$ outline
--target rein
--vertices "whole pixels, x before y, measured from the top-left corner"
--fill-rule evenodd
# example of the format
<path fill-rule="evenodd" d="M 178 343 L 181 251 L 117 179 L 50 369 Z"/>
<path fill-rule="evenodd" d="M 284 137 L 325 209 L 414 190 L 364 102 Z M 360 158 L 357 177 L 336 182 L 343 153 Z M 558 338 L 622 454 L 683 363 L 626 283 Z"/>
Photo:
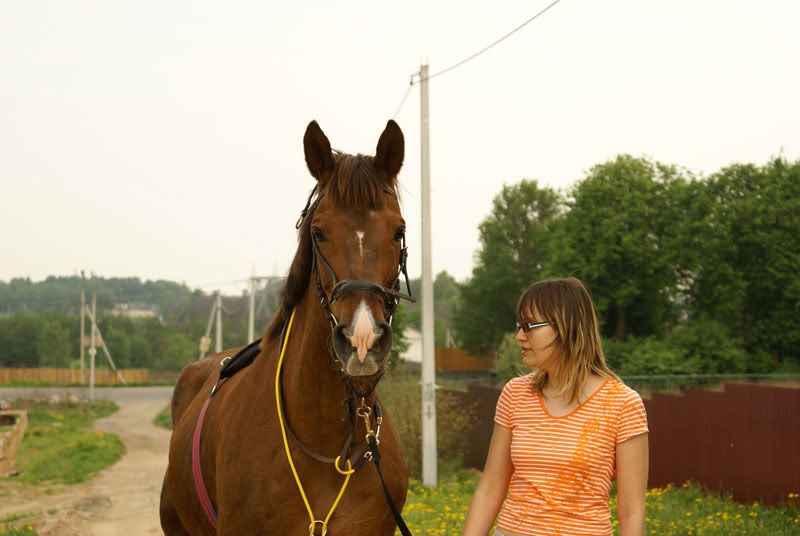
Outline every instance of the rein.
<path fill-rule="evenodd" d="M 358 390 L 349 377 L 344 377 L 345 384 L 352 394 L 349 411 L 353 426 L 340 455 L 334 459 L 325 457 L 312 451 L 297 438 L 286 421 L 280 385 L 280 375 L 283 361 L 296 310 L 294 309 L 281 334 L 280 351 L 275 380 L 275 397 L 284 448 L 291 470 L 309 516 L 309 536 L 323 536 L 327 534 L 328 523 L 340 501 L 353 473 L 367 463 L 373 462 L 380 478 L 385 497 L 398 528 L 403 536 L 412 536 L 391 496 L 385 481 L 381 465 L 381 456 L 378 446 L 383 415 L 379 400 L 375 399 L 373 409 L 366 405 L 365 398 L 372 392 L 380 377 L 364 392 Z M 397 274 L 389 289 L 373 281 L 356 279 L 339 280 L 331 266 L 320 252 L 312 229 L 311 235 L 312 257 L 312 269 L 317 297 L 332 329 L 336 328 L 338 321 L 329 307 L 345 294 L 356 291 L 366 291 L 382 296 L 391 326 L 395 310 L 401 299 L 416 302 L 411 293 L 407 269 L 407 248 L 403 234 Z M 289 447 L 289 439 L 308 455 L 320 462 L 333 464 L 337 472 L 345 477 L 338 494 L 324 520 L 316 520 L 298 475 Z M 200 462 L 200 444 L 202 425 L 210 402 L 228 378 L 251 363 L 260 353 L 260 339 L 249 344 L 232 357 L 227 357 L 222 360 L 218 379 L 201 409 L 195 425 L 192 443 L 192 475 L 200 504 L 211 526 L 217 530 L 217 515 L 204 484 Z M 312 200 L 317 190 L 315 185 L 295 227 L 299 229 L 308 215 L 315 210 L 324 193 L 319 193 L 312 205 Z M 363 421 L 366 431 L 366 444 L 351 455 L 359 420 Z M 323 266 L 330 276 L 332 287 L 330 299 L 325 292 L 319 274 L 318 265 Z M 405 278 L 408 295 L 400 292 L 400 275 Z M 375 415 L 376 429 L 372 429 L 371 414 Z M 359 407 L 354 409 L 354 399 L 362 401 Z M 386 189 L 389 193 L 396 197 L 396 192 Z M 340 463 L 346 463 L 346 468 L 340 467 Z"/>
<path fill-rule="evenodd" d="M 340 456 L 335 459 L 334 464 L 335 470 L 346 477 L 334 502 L 324 520 L 316 520 L 295 467 L 288 443 L 285 423 L 282 409 L 280 383 L 280 373 L 285 352 L 287 347 L 286 342 L 290 335 L 296 310 L 293 310 L 289 320 L 284 338 L 282 342 L 280 355 L 276 372 L 275 383 L 276 406 L 282 434 L 283 443 L 287 458 L 310 519 L 309 534 L 314 536 L 318 524 L 321 525 L 322 536 L 326 536 L 328 522 L 339 502 L 349 482 L 351 476 L 356 470 L 352 468 L 350 460 L 346 460 L 347 466 L 346 471 L 339 467 Z"/>
<path fill-rule="evenodd" d="M 372 460 L 379 475 L 386 500 L 398 528 L 403 536 L 412 536 L 386 485 L 381 465 L 381 455 L 378 446 L 380 442 L 380 429 L 383 419 L 382 408 L 376 398 L 372 409 L 366 405 L 363 398 L 361 405 L 355 411 L 356 425 L 346 441 L 341 455 L 334 459 L 324 457 L 313 452 L 297 439 L 285 419 L 280 383 L 280 375 L 287 345 L 296 310 L 293 310 L 289 320 L 282 333 L 279 359 L 275 380 L 276 408 L 280 423 L 284 448 L 294 477 L 310 519 L 309 536 L 326 536 L 328 523 L 340 501 L 353 473 Z M 333 463 L 337 472 L 343 475 L 345 479 L 334 502 L 324 520 L 316 520 L 295 467 L 287 439 L 297 444 L 306 454 L 323 463 Z M 195 425 L 191 451 L 193 479 L 200 504 L 211 526 L 217 530 L 217 515 L 204 484 L 200 462 L 200 444 L 202 425 L 210 402 L 228 378 L 251 363 L 258 354 L 260 339 L 249 344 L 235 355 L 222 360 L 219 377 L 202 407 Z M 359 420 L 363 420 L 366 431 L 366 447 L 362 447 L 352 456 L 353 462 L 346 457 L 352 448 L 355 429 Z M 375 414 L 376 429 L 372 429 L 370 416 Z M 346 468 L 340 467 L 341 458 L 345 458 Z M 316 532 L 319 527 L 321 533 Z"/>

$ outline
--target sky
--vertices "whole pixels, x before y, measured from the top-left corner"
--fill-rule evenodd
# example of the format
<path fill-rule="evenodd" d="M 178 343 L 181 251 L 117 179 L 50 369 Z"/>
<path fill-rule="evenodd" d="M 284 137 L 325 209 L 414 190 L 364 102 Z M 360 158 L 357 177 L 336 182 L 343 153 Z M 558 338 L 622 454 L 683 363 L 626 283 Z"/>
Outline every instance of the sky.
<path fill-rule="evenodd" d="M 183 281 L 192 288 L 237 293 L 249 275 L 284 275 L 296 248 L 295 222 L 314 183 L 304 164 L 302 138 L 309 120 L 316 119 L 336 149 L 373 155 L 378 137 L 406 94 L 410 77 L 426 61 L 434 74 L 483 48 L 552 2 L 544 1 L 265 2 L 133 1 L 0 1 L 0 280 L 92 273 L 102 276 Z M 431 182 L 434 274 L 445 269 L 461 281 L 470 275 L 479 243 L 478 227 L 502 186 L 528 178 L 565 192 L 594 165 L 627 153 L 682 166 L 704 177 L 734 162 L 766 163 L 772 156 L 800 159 L 800 31 L 800 4 L 792 1 L 640 0 L 565 0 L 483 55 L 430 82 Z M 406 137 L 406 159 L 399 178 L 410 253 L 409 274 L 421 274 L 419 85 L 414 85 L 396 118 Z"/>

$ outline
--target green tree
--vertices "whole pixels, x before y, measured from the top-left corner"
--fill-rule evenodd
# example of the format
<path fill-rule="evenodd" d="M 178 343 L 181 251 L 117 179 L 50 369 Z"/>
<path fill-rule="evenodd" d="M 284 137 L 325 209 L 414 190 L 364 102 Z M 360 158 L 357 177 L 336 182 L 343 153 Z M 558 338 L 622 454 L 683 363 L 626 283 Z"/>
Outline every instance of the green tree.
<path fill-rule="evenodd" d="M 447 345 L 447 332 L 450 331 L 451 337 L 455 337 L 455 326 L 454 317 L 460 301 L 460 286 L 453 276 L 445 270 L 437 274 L 433 282 L 434 306 L 434 325 L 435 347 L 443 347 Z M 412 292 L 418 301 L 414 303 L 404 303 L 406 310 L 408 324 L 421 331 L 421 279 L 417 278 L 410 281 Z"/>
<path fill-rule="evenodd" d="M 394 368 L 399 361 L 401 355 L 407 351 L 409 344 L 405 335 L 405 330 L 408 324 L 407 319 L 408 314 L 405 302 L 401 302 L 396 309 L 392 321 L 392 346 L 387 366 L 390 370 Z"/>
<path fill-rule="evenodd" d="M 705 228 L 702 261 L 692 285 L 692 315 L 717 319 L 742 337 L 744 347 L 750 352 L 769 352 L 777 363 L 786 358 L 800 356 L 800 279 L 796 276 L 800 261 L 800 161 L 790 163 L 778 157 L 762 167 L 738 164 L 723 169 L 708 180 L 708 191 L 712 204 Z"/>
<path fill-rule="evenodd" d="M 678 271 L 676 266 L 684 260 L 678 255 L 681 226 L 677 223 L 682 218 L 674 211 L 681 206 L 675 194 L 683 193 L 688 186 L 679 169 L 649 160 L 622 155 L 613 160 L 593 167 L 588 176 L 572 189 L 570 207 L 559 230 L 559 246 L 547 275 L 575 275 L 588 283 L 605 332 L 613 334 L 620 341 L 630 333 L 637 336 L 661 334 L 673 311 L 673 298 L 677 291 Z"/>
<path fill-rule="evenodd" d="M 556 191 L 539 185 L 536 180 L 524 180 L 518 184 L 504 187 L 494 199 L 490 215 L 479 224 L 480 244 L 471 278 L 461 287 L 461 300 L 455 318 L 459 341 L 465 349 L 474 353 L 483 353 L 496 350 L 502 338 L 514 321 L 514 311 L 519 294 L 533 282 L 541 278 L 543 267 L 548 258 L 552 236 L 550 232 L 562 209 L 562 199 Z"/>
<path fill-rule="evenodd" d="M 16 314 L 11 316 L 0 319 L 0 347 L 2 351 L 0 355 L 0 365 L 7 367 L 37 367 L 39 362 L 37 344 L 41 329 L 45 322 L 43 318 L 37 315 L 27 314 Z"/>
<path fill-rule="evenodd" d="M 498 382 L 503 384 L 511 379 L 525 374 L 528 372 L 523 365 L 520 345 L 516 340 L 516 335 L 513 333 L 506 333 L 503 338 L 499 348 L 495 365 L 495 371 Z"/>
<path fill-rule="evenodd" d="M 109 351 L 118 369 L 127 368 L 131 366 L 131 342 L 130 338 L 126 332 L 111 326 L 104 335 L 104 340 Z"/>
<path fill-rule="evenodd" d="M 130 341 L 130 366 L 133 368 L 148 368 L 152 366 L 153 358 L 151 345 L 147 338 L 142 334 L 136 333 L 131 336 Z"/>
<path fill-rule="evenodd" d="M 161 348 L 159 353 L 155 357 L 152 367 L 161 370 L 167 370 L 180 371 L 188 364 L 197 358 L 197 345 L 183 333 L 172 332 L 165 335 L 161 341 Z"/>
<path fill-rule="evenodd" d="M 72 356 L 70 354 L 71 347 L 67 332 L 58 321 L 52 320 L 51 321 L 43 322 L 36 338 L 36 351 L 38 358 L 38 367 L 51 367 L 55 368 L 64 367 L 68 367 Z"/>

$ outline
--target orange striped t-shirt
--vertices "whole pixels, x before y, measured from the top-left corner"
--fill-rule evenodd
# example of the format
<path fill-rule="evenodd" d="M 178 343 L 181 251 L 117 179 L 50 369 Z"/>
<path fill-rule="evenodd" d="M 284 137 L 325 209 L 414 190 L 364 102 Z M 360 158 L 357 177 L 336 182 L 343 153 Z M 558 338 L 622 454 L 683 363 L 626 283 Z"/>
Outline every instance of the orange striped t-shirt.
<path fill-rule="evenodd" d="M 512 432 L 511 455 L 514 468 L 507 496 L 498 519 L 498 528 L 527 535 L 613 535 L 607 501 L 615 468 L 616 446 L 629 438 L 648 431 L 646 413 L 641 397 L 633 390 L 619 381 L 607 379 L 598 390 L 569 414 L 557 418 L 548 414 L 539 393 L 534 394 L 530 375 L 512 379 L 506 384 L 497 403 L 495 422 Z"/>

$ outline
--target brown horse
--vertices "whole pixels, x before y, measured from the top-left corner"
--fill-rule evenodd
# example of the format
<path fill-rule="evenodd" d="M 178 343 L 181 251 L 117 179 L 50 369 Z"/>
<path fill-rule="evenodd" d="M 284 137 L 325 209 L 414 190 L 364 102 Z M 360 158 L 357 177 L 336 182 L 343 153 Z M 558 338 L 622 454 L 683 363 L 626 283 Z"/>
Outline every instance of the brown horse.
<path fill-rule="evenodd" d="M 404 138 L 396 122 L 389 121 L 379 140 L 375 157 L 332 152 L 328 139 L 315 121 L 309 124 L 304 137 L 305 158 L 309 170 L 317 181 L 315 202 L 307 204 L 299 224 L 299 244 L 281 298 L 279 310 L 262 338 L 257 359 L 219 386 L 209 404 L 202 427 L 199 460 L 206 489 L 218 517 L 215 531 L 200 504 L 193 479 L 191 451 L 194 429 L 201 410 L 218 378 L 221 360 L 236 353 L 234 348 L 185 367 L 175 387 L 172 402 L 173 431 L 160 505 L 161 524 L 166 535 L 309 535 L 310 518 L 287 459 L 276 404 L 275 385 L 282 331 L 295 311 L 279 378 L 290 452 L 315 520 L 324 520 L 345 480 L 330 461 L 344 452 L 353 453 L 353 463 L 364 454 L 366 424 L 352 410 L 361 403 L 371 408 L 377 395 L 373 389 L 383 373 L 391 346 L 391 315 L 398 298 L 399 265 L 405 273 L 404 222 L 397 199 L 397 176 L 404 159 Z M 327 525 L 329 536 L 392 536 L 396 528 L 373 463 L 366 463 L 354 473 Z M 385 414 L 380 434 L 380 452 L 388 490 L 399 509 L 405 503 L 409 477 L 390 417 Z M 355 439 L 352 449 L 343 448 L 351 433 Z M 321 523 L 314 524 L 313 534 L 321 534 Z"/>

